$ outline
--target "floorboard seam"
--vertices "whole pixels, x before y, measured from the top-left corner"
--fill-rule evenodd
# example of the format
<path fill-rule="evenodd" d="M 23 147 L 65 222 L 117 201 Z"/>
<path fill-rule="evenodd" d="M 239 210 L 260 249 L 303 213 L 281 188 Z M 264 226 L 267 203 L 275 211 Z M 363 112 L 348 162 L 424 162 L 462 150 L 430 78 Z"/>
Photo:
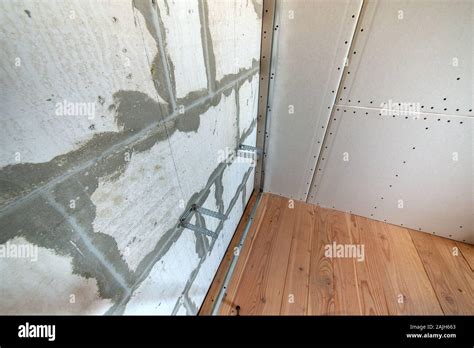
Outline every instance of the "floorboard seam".
<path fill-rule="evenodd" d="M 430 285 L 434 293 L 440 307 L 444 315 L 446 315 L 446 313 L 443 307 L 435 288 L 433 284 L 433 282 L 429 274 L 426 269 L 425 264 L 416 245 L 413 240 L 411 233 L 408 229 L 404 229 L 406 230 L 415 249 L 418 257 L 419 258 L 422 265 L 426 275 L 430 283 Z M 421 233 L 425 233 L 423 232 L 418 232 Z"/>

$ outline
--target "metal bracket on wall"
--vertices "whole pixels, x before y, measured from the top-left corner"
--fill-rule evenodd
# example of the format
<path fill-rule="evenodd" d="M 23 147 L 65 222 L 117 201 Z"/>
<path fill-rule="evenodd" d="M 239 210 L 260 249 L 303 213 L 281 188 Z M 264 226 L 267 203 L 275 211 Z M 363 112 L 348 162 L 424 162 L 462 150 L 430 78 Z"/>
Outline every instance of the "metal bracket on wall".
<path fill-rule="evenodd" d="M 192 224 L 188 222 L 189 218 L 196 212 L 221 220 L 225 220 L 227 219 L 226 215 L 221 213 L 210 210 L 206 208 L 200 207 L 193 203 L 190 208 L 180 217 L 180 226 L 217 239 L 217 233 L 202 227 Z"/>
<path fill-rule="evenodd" d="M 252 146 L 248 145 L 240 144 L 238 149 L 244 151 L 249 151 L 256 152 L 258 154 L 262 153 L 262 149 Z"/>
<path fill-rule="evenodd" d="M 217 238 L 217 234 L 214 232 L 202 227 L 192 224 L 185 222 L 181 222 L 180 225 L 181 226 L 183 227 L 197 232 L 211 237 L 213 238 Z"/>
<path fill-rule="evenodd" d="M 260 59 L 260 71 L 259 98 L 257 121 L 257 133 L 256 146 L 258 149 L 265 149 L 265 141 L 268 136 L 266 129 L 267 127 L 268 97 L 269 88 L 271 77 L 271 68 L 272 46 L 273 41 L 275 8 L 276 0 L 263 0 L 262 19 L 261 40 Z M 259 157 L 256 164 L 254 188 L 259 191 L 263 191 L 264 173 L 264 169 L 265 151 L 261 151 L 264 155 Z"/>

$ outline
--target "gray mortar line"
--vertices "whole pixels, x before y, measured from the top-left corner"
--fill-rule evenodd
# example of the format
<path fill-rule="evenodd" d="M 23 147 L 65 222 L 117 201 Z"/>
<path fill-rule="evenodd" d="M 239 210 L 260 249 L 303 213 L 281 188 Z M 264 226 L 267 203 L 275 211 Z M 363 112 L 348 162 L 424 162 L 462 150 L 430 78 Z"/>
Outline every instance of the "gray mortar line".
<path fill-rule="evenodd" d="M 153 259 L 141 273 L 135 281 L 132 287 L 131 292 L 120 301 L 114 305 L 115 309 L 122 307 L 128 303 L 131 298 L 131 296 L 136 288 L 148 277 L 151 270 L 155 265 L 162 257 L 162 251 L 168 249 L 173 240 L 175 235 L 180 229 L 183 230 L 185 229 L 177 224 L 176 224 L 173 232 L 169 234 L 168 238 L 161 247 L 156 253 L 157 256 Z M 218 165 L 218 169 L 209 180 L 207 185 L 203 188 L 198 196 L 193 200 L 198 203 L 210 189 L 210 188 L 215 182 L 217 178 L 219 178 L 223 171 L 228 165 L 227 164 L 229 160 L 233 154 L 231 153 L 226 159 Z M 180 297 L 184 295 L 184 290 L 179 298 L 175 306 L 179 307 L 179 303 Z M 209 249 L 212 250 L 214 242 L 210 245 Z M 235 202 L 233 204 L 231 199 L 232 208 Z M 219 229 L 221 224 L 216 228 Z M 247 137 L 245 136 L 242 141 Z"/>
<path fill-rule="evenodd" d="M 205 11 L 203 0 L 199 0 L 199 15 L 201 23 L 202 38 L 204 55 L 204 59 L 206 68 L 206 72 L 208 83 L 208 91 L 213 92 L 214 90 L 214 81 L 212 81 L 211 70 L 210 72 L 209 53 L 208 40 L 207 31 L 208 25 L 206 20 Z"/>
<path fill-rule="evenodd" d="M 123 277 L 116 270 L 104 257 L 104 256 L 95 246 L 90 239 L 87 234 L 82 228 L 74 216 L 70 216 L 65 210 L 64 207 L 57 203 L 53 196 L 49 193 L 44 192 L 42 196 L 55 210 L 63 216 L 63 217 L 79 236 L 84 244 L 88 249 L 95 257 L 99 263 L 103 265 L 120 286 L 125 290 L 125 294 L 126 296 L 130 294 L 130 289 L 127 283 Z"/>
<path fill-rule="evenodd" d="M 240 92 L 238 88 L 236 88 L 236 99 L 235 97 L 236 103 L 236 126 L 237 130 L 236 135 L 236 140 L 237 146 L 239 146 L 240 138 L 241 135 L 240 132 Z"/>
<path fill-rule="evenodd" d="M 237 189 L 235 194 L 230 203 L 226 215 L 229 214 L 234 207 L 247 182 L 250 175 L 254 168 L 250 168 L 246 173 L 242 182 Z M 190 301 L 189 296 L 189 292 L 199 272 L 202 265 L 207 258 L 201 259 L 199 264 L 193 272 L 194 276 L 189 279 L 187 284 L 183 290 L 184 298 Z M 211 244 L 210 249 L 212 250 L 217 240 L 216 237 Z M 223 224 L 222 222 L 218 228 L 223 229 Z"/>
<path fill-rule="evenodd" d="M 243 180 L 236 190 L 236 193 L 232 199 L 226 212 L 225 215 L 228 216 L 233 208 L 239 196 L 245 187 L 248 179 L 252 170 L 255 170 L 255 167 L 250 168 L 244 176 Z M 200 268 L 206 257 L 202 259 L 201 258 L 200 262 L 194 271 L 194 273 L 188 281 L 183 292 L 183 296 L 188 297 L 188 292 L 199 272 Z M 252 130 L 256 127 L 256 120 L 255 118 L 252 124 L 247 131 L 249 133 L 243 135 L 239 142 L 244 142 L 245 139 L 250 135 Z M 217 238 L 210 243 L 209 250 L 213 251 L 212 250 L 217 240 Z M 223 227 L 224 222 L 222 220 L 218 226 L 216 230 L 220 231 Z M 175 306 L 177 309 L 178 303 Z M 213 182 L 214 185 L 215 178 Z M 217 177 L 221 175 L 219 174 Z"/>
<path fill-rule="evenodd" d="M 161 30 L 161 26 L 159 22 L 161 21 L 159 6 L 156 6 L 156 12 L 158 23 L 154 23 L 157 35 L 157 41 L 159 48 L 159 52 L 163 67 L 165 75 L 166 85 L 171 103 L 172 108 L 174 112 L 178 111 L 176 104 L 176 97 L 173 90 L 170 76 L 170 72 L 169 65 L 166 54 L 164 41 L 163 34 Z M 168 144 L 170 149 L 170 153 L 174 168 L 179 188 L 183 197 L 184 197 L 184 194 L 180 180 L 172 145 L 170 140 L 170 136 L 165 122 L 163 123 L 167 137 Z M 165 119 L 162 114 L 162 119 Z M 151 62 L 149 62 L 149 63 L 151 67 Z"/>
<path fill-rule="evenodd" d="M 147 266 L 138 277 L 132 287 L 132 293 L 148 276 L 155 264 L 161 259 L 163 250 L 168 249 L 171 242 L 172 245 L 175 234 L 180 230 L 184 230 L 184 228 L 176 224 L 173 232 L 169 234 L 168 238 L 163 244 L 160 249 L 156 251 L 156 256 Z M 220 174 L 226 166 L 225 162 L 218 164 L 222 167 L 218 171 L 214 176 L 208 185 L 202 190 L 200 195 L 194 201 L 199 201 L 210 188 L 214 183 L 214 181 L 218 178 Z M 114 306 L 118 308 L 126 304 L 131 298 L 125 298 Z"/>
<path fill-rule="evenodd" d="M 173 92 L 172 85 L 169 73 L 168 61 L 166 56 L 164 43 L 163 34 L 161 31 L 160 23 L 155 21 L 155 16 L 151 16 L 153 17 L 154 24 L 156 31 L 158 42 L 158 49 L 163 66 L 165 74 L 166 79 L 166 86 L 168 90 L 170 100 L 173 111 L 176 111 L 176 101 L 175 96 Z M 156 13 L 158 21 L 160 20 L 160 14 L 158 10 L 158 5 Z"/>
<path fill-rule="evenodd" d="M 171 121 L 180 116 L 186 117 L 176 110 L 167 117 L 158 122 L 154 122 L 137 133 L 111 146 L 99 156 L 83 163 L 72 170 L 62 174 L 54 178 L 45 184 L 35 189 L 26 195 L 9 204 L 0 211 L 0 218 L 12 211 L 20 207 L 31 199 L 42 194 L 49 195 L 48 190 L 57 184 L 82 171 L 93 165 L 119 149 L 141 141 L 143 137 L 165 123 Z M 260 67 L 256 67 L 241 73 L 242 75 L 219 88 L 214 94 L 199 98 L 185 108 L 186 112 L 204 104 L 216 96 L 229 89 L 235 88 L 236 84 L 250 77 L 258 71 Z M 122 279 L 122 282 L 116 279 L 126 290 L 126 294 L 122 300 L 113 307 L 117 308 L 127 303 L 133 290 L 139 284 L 144 280 L 153 266 L 154 266 L 161 256 L 158 256 L 142 273 L 131 289 L 126 285 L 124 287 L 125 282 L 121 276 L 112 267 L 112 270 L 104 264 L 104 267 L 109 270 L 114 278 L 116 278 L 112 272 Z M 221 164 L 221 169 L 216 172 L 210 182 L 195 200 L 200 200 L 213 184 L 227 166 L 226 161 Z M 173 238 L 175 231 L 163 245 L 161 250 L 165 249 Z M 102 256 L 89 240 L 84 240 L 85 245 L 89 244 L 96 251 L 97 255 Z M 70 216 L 63 210 L 63 215 L 67 220 Z M 61 212 L 62 207 L 56 203 L 57 209 Z M 82 230 L 75 228 L 77 232 L 81 231 L 85 234 Z M 156 255 L 161 255 L 159 251 Z M 79 226 L 76 221 L 77 228 Z"/>
<path fill-rule="evenodd" d="M 178 305 L 174 307 L 170 315 L 172 316 L 177 315 L 178 310 L 180 305 L 184 305 L 182 306 L 185 307 L 187 313 L 188 309 L 187 307 L 186 309 L 186 304 L 183 302 L 185 301 L 182 294 L 181 294 L 178 299 Z"/>
<path fill-rule="evenodd" d="M 226 84 L 221 87 L 212 94 L 209 95 L 196 100 L 185 107 L 185 112 L 211 99 L 229 89 L 231 89 L 235 87 L 239 82 L 246 79 L 257 72 L 259 69 L 259 67 L 256 67 L 249 70 L 237 79 L 233 80 Z"/>
<path fill-rule="evenodd" d="M 247 181 L 250 176 L 251 172 L 256 168 L 252 166 L 246 173 L 243 180 L 236 190 L 236 193 L 233 197 L 230 203 L 225 215 L 228 216 L 234 207 L 243 189 L 246 185 Z M 183 295 L 186 300 L 191 301 L 188 299 L 189 291 L 195 280 L 197 276 L 202 265 L 207 258 L 207 257 L 202 258 L 197 266 L 193 272 L 194 274 L 188 281 L 183 291 Z M 216 237 L 212 242 L 210 246 L 211 252 L 217 240 Z M 217 229 L 222 228 L 224 223 L 225 222 L 221 222 Z M 175 306 L 176 311 L 179 306 L 179 302 Z M 194 304 L 193 307 L 197 307 Z"/>
<path fill-rule="evenodd" d="M 186 117 L 185 114 L 182 114 L 175 110 L 174 112 L 167 117 L 159 121 L 153 123 L 131 136 L 119 142 L 114 144 L 106 150 L 99 156 L 93 159 L 87 161 L 79 165 L 73 169 L 54 178 L 23 196 L 11 202 L 0 210 L 0 219 L 39 194 L 78 173 L 90 167 L 121 148 L 128 146 L 142 140 L 146 134 L 154 130 L 167 122 L 171 121 L 180 116 Z M 259 68 L 253 68 L 235 80 L 225 85 L 215 92 L 215 95 L 222 93 L 228 89 L 234 88 L 234 83 L 239 82 L 247 78 L 257 71 Z M 196 107 L 200 106 L 215 96 L 206 96 L 198 99 L 194 102 L 187 106 L 185 110 L 189 111 Z"/>
<path fill-rule="evenodd" d="M 171 103 L 172 108 L 173 112 L 172 115 L 176 113 L 177 109 L 176 103 L 176 99 L 171 86 L 172 84 L 170 79 L 168 63 L 166 55 L 164 50 L 163 35 L 162 35 L 160 23 L 156 24 L 154 17 L 152 16 L 157 37 L 158 50 L 160 55 L 161 61 L 166 78 L 166 85 Z M 170 140 L 169 132 L 166 125 L 165 118 L 163 115 L 163 108 L 160 104 L 161 113 L 160 111 L 160 118 L 162 119 L 164 128 L 165 130 L 171 157 L 181 195 L 184 196 L 182 186 L 179 177 L 175 159 L 173 153 L 173 151 Z M 152 63 L 147 52 L 144 35 L 139 21 L 138 20 L 140 35 L 141 35 L 147 61 L 150 69 L 152 68 Z M 160 20 L 160 13 L 157 5 L 156 10 L 156 14 L 159 22 Z M 157 89 L 155 84 L 155 89 L 157 98 L 159 101 L 160 97 Z M 133 7 L 134 16 L 136 19 L 135 12 L 135 8 Z"/>
<path fill-rule="evenodd" d="M 193 307 L 194 307 L 188 298 L 185 297 L 183 293 L 178 299 L 178 301 L 173 310 L 171 314 L 172 315 L 176 315 L 179 310 L 181 303 L 186 310 L 187 314 L 189 313 L 193 313 Z"/>
<path fill-rule="evenodd" d="M 160 25 L 154 27 L 157 28 L 157 34 L 159 41 L 160 57 L 164 65 L 167 86 L 173 108 L 173 112 L 166 118 L 162 117 L 162 121 L 152 123 L 152 124 L 126 139 L 111 146 L 99 156 L 94 159 L 87 161 L 76 167 L 72 170 L 58 176 L 24 196 L 11 203 L 0 212 L 0 217 L 20 206 L 30 198 L 34 197 L 38 194 L 44 197 L 65 219 L 78 234 L 85 245 L 89 250 L 106 269 L 117 282 L 126 292 L 125 298 L 130 297 L 131 291 L 125 280 L 116 270 L 104 257 L 102 253 L 95 247 L 85 231 L 81 227 L 73 216 L 71 217 L 61 205 L 59 205 L 46 189 L 55 185 L 96 163 L 116 150 L 142 140 L 142 135 L 146 138 L 148 133 L 154 130 L 154 128 L 163 124 L 166 131 L 166 123 L 180 115 L 177 111 L 176 106 L 176 100 L 172 91 L 168 63 L 165 55 L 163 39 Z M 224 85 L 217 91 L 211 95 L 196 100 L 184 109 L 189 110 L 201 105 L 229 88 L 234 88 L 236 84 L 254 74 L 258 69 L 258 67 L 249 70 L 237 78 Z M 228 167 L 225 162 L 212 179 L 212 184 L 206 185 L 206 189 L 201 192 L 205 193 L 220 175 L 224 169 Z M 183 303 L 187 310 L 196 307 L 185 297 Z M 205 39 L 205 51 L 207 68 L 209 68 L 209 55 L 207 42 Z M 237 194 L 232 200 L 231 206 L 228 211 L 232 209 L 236 201 L 242 190 L 241 184 Z M 250 168 L 246 175 L 245 183 L 250 175 Z M 151 262 L 149 269 L 154 266 L 157 262 Z M 203 193 L 197 197 L 202 200 Z M 204 30 L 206 38 L 207 40 L 207 34 Z M 213 241 L 212 246 L 216 243 Z"/>

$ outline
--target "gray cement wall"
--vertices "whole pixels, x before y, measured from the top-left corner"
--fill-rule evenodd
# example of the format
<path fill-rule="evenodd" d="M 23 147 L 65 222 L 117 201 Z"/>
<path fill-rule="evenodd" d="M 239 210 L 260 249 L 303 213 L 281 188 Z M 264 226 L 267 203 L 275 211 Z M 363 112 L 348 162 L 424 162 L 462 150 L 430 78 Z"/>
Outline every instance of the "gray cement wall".
<path fill-rule="evenodd" d="M 231 155 L 239 143 L 255 145 L 262 1 L 133 0 L 44 2 L 30 0 L 0 3 L 1 70 L 0 123 L 0 314 L 196 314 L 202 302 L 253 188 L 254 165 Z M 218 232 L 218 238 L 214 239 L 178 226 L 178 218 L 193 202 L 226 215 L 225 221 L 198 214 L 190 222 Z"/>

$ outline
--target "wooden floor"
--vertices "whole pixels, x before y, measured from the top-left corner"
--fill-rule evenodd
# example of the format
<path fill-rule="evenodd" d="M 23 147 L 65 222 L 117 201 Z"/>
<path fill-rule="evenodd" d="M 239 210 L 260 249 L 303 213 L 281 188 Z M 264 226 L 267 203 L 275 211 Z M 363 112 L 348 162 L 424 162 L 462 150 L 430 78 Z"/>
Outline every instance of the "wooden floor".
<path fill-rule="evenodd" d="M 474 314 L 474 246 L 354 215 L 295 201 L 293 207 L 287 198 L 269 194 L 264 194 L 258 207 L 256 215 L 240 253 L 239 259 L 220 309 L 219 314 L 235 316 L 238 305 L 240 315 L 380 315 Z M 237 244 L 249 214 L 248 208 L 199 314 L 209 314 L 232 257 L 233 245 Z M 335 251 L 345 246 L 362 248 L 359 255 L 343 254 L 328 254 L 328 245 Z"/>

